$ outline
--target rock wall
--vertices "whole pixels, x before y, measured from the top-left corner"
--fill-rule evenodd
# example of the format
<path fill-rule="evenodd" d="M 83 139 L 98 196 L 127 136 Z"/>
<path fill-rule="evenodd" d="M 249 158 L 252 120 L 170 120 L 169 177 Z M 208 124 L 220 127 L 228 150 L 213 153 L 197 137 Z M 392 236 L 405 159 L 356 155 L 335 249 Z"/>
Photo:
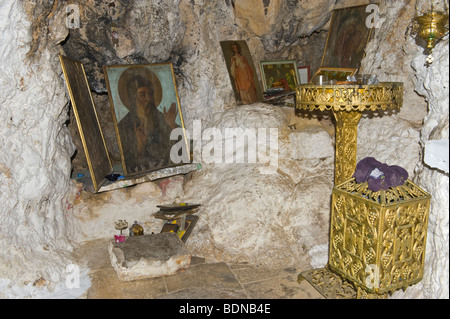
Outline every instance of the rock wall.
<path fill-rule="evenodd" d="M 149 215 L 157 210 L 156 205 L 180 199 L 202 203 L 198 229 L 189 242 L 198 254 L 229 261 L 246 260 L 270 266 L 307 264 L 309 256 L 307 252 L 312 246 L 327 243 L 329 201 L 314 199 L 314 194 L 331 195 L 333 158 L 332 143 L 333 131 L 331 121 L 295 118 L 292 108 L 283 111 L 277 106 L 258 105 L 237 108 L 219 42 L 223 40 L 238 39 L 246 40 L 256 63 L 261 59 L 291 58 L 300 37 L 308 37 L 325 24 L 330 17 L 333 1 L 322 1 L 324 11 L 317 14 L 312 3 L 303 3 L 297 7 L 291 2 L 274 1 L 264 8 L 263 3 L 254 1 L 252 12 L 262 13 L 253 17 L 247 14 L 249 2 L 244 1 L 218 2 L 213 5 L 207 1 L 181 1 L 168 11 L 174 11 L 174 23 L 181 22 L 177 35 L 161 32 L 159 40 L 167 43 L 175 70 L 178 90 L 186 124 L 192 135 L 194 121 L 201 121 L 203 130 L 216 129 L 276 128 L 280 133 L 278 171 L 263 176 L 255 165 L 245 163 L 208 165 L 202 160 L 202 170 L 189 176 L 182 193 L 163 198 L 161 185 L 151 183 L 126 190 L 118 190 L 111 194 L 83 195 L 75 201 L 73 211 L 78 220 L 77 239 L 82 240 L 108 236 L 114 233 L 113 222 L 126 216 L 128 221 L 138 220 L 145 228 L 146 232 L 159 231 L 161 224 Z M 155 47 L 142 48 L 137 42 L 143 40 L 129 35 L 133 43 L 119 41 L 118 47 L 114 47 L 108 38 L 108 13 L 100 6 L 89 9 L 82 19 L 87 25 L 85 30 L 74 30 L 62 49 L 73 56 L 96 58 L 104 45 L 108 54 L 95 62 L 86 60 L 90 70 L 94 70 L 103 64 L 127 63 L 131 57 L 135 63 L 165 61 L 166 55 L 151 56 Z M 132 26 L 127 15 L 137 10 L 131 4 L 117 20 L 120 26 L 119 35 L 140 27 Z M 102 92 L 102 78 L 99 72 L 94 72 L 94 91 Z M 151 15 L 161 4 L 139 7 L 142 15 Z M 155 31 L 166 29 L 164 20 L 154 19 L 153 24 Z M 258 20 L 264 16 L 272 25 L 268 34 Z M 295 51 L 305 60 L 318 55 L 305 51 Z M 232 239 L 246 227 L 250 229 L 239 241 Z M 246 198 L 239 195 L 238 185 L 248 189 Z M 310 209 L 302 203 L 315 200 L 314 209 Z M 128 56 L 118 54 L 122 46 L 127 47 Z M 317 149 L 316 144 L 319 140 L 325 142 L 321 151 Z M 149 191 L 152 196 L 143 199 L 142 190 Z M 284 38 L 273 48 L 271 43 L 280 37 Z M 322 47 L 325 39 L 321 36 L 319 42 Z M 243 178 L 247 181 L 243 184 L 236 183 Z M 297 125 L 294 130 L 287 127 L 293 124 Z M 100 26 L 96 21 L 104 21 Z M 218 193 L 221 199 L 215 200 Z M 97 35 L 104 34 L 100 40 Z"/>
<path fill-rule="evenodd" d="M 414 293 L 418 294 L 422 293 L 424 298 L 449 298 L 449 261 L 448 257 L 449 251 L 449 173 L 420 162 L 417 168 L 417 182 L 425 188 L 432 196 L 427 245 L 427 254 L 424 278 L 422 282 L 423 288 L 422 292 L 420 286 L 410 292 L 406 291 L 404 297 L 411 297 Z M 423 148 L 428 140 L 449 140 L 449 95 L 448 91 L 449 85 L 449 41 L 447 36 L 436 48 L 433 53 L 435 60 L 431 66 L 425 67 L 425 55 L 420 52 L 413 59 L 411 65 L 416 73 L 416 91 L 426 99 L 428 106 L 428 112 L 425 118 L 421 132 L 420 144 Z M 447 150 L 442 150 L 448 154 L 448 143 Z"/>
<path fill-rule="evenodd" d="M 330 135 L 319 124 L 308 130 L 288 129 L 288 114 L 291 109 L 284 110 L 278 107 L 258 103 L 225 111 L 211 123 L 204 128 L 203 132 L 214 129 L 218 135 L 213 152 L 219 152 L 218 160 L 203 167 L 201 171 L 195 172 L 185 186 L 184 199 L 189 202 L 198 202 L 202 204 L 197 214 L 200 218 L 196 227 L 195 236 L 189 239 L 189 245 L 195 253 L 204 256 L 212 256 L 218 259 L 235 262 L 245 261 L 270 267 L 296 266 L 301 267 L 309 267 L 309 258 L 308 251 L 313 247 L 327 242 L 330 203 L 333 175 L 332 171 L 334 154 Z M 275 148 L 278 155 L 266 162 L 257 157 L 255 164 L 239 156 L 239 149 L 227 148 L 229 138 L 226 134 L 226 128 L 253 131 L 257 137 L 257 149 L 267 150 L 267 154 Z M 260 139 L 261 132 L 257 129 L 267 130 L 264 134 L 270 135 L 276 132 L 277 140 L 267 143 L 265 138 Z M 211 140 L 203 140 L 203 156 L 206 151 Z M 235 158 L 231 163 L 226 160 L 228 154 L 233 154 Z M 320 150 L 316 146 L 317 140 L 323 143 Z M 276 131 L 269 131 L 270 127 Z"/>
<path fill-rule="evenodd" d="M 1 70 L 0 76 L 2 87 L 0 98 L 0 195 L 2 206 L 0 210 L 0 278 L 6 280 L 5 285 L 33 283 L 42 278 L 41 283 L 57 282 L 64 278 L 66 268 L 71 262 L 70 252 L 72 248 L 70 240 L 72 229 L 71 217 L 66 208 L 66 202 L 69 198 L 72 183 L 69 177 L 71 166 L 70 157 L 75 150 L 66 124 L 68 109 L 66 91 L 58 65 L 58 58 L 53 49 L 42 48 L 36 60 L 30 59 L 28 55 L 32 49 L 33 29 L 30 17 L 22 5 L 22 1 L 2 1 L 0 5 L 0 42 Z M 42 7 L 44 11 L 52 7 Z M 40 13 L 37 9 L 35 18 Z"/>
<path fill-rule="evenodd" d="M 61 44 L 61 52 L 68 56 L 83 62 L 90 82 L 111 159 L 116 163 L 121 163 L 102 69 L 106 65 L 173 62 L 177 87 L 186 125 L 190 130 L 194 119 L 208 120 L 213 114 L 236 106 L 232 89 L 219 41 L 228 40 L 246 40 L 249 47 L 256 70 L 259 70 L 258 61 L 266 59 L 296 59 L 307 65 L 311 65 L 313 72 L 318 68 L 326 39 L 326 32 L 320 32 L 320 28 L 329 20 L 335 1 L 323 0 L 318 3 L 324 11 L 316 12 L 317 3 L 290 1 L 269 1 L 267 5 L 262 1 L 219 1 L 212 5 L 210 1 L 192 1 L 184 0 L 155 2 L 151 4 L 145 1 L 133 1 L 126 4 L 116 1 L 89 0 L 80 6 L 80 28 L 70 29 L 66 38 Z M 86 163 L 76 125 L 69 125 L 78 151 L 73 161 L 76 170 L 87 169 Z M 56 12 L 65 12 L 65 4 L 60 2 L 56 4 Z M 113 41 L 111 34 L 113 26 L 118 31 L 118 41 Z M 65 18 L 56 13 L 50 23 L 57 25 L 56 15 L 60 21 Z"/>
<path fill-rule="evenodd" d="M 411 69 L 410 63 L 417 51 L 417 45 L 412 37 L 405 33 L 414 15 L 414 1 L 401 1 L 389 2 L 380 2 L 379 27 L 374 29 L 373 39 L 367 44 L 366 54 L 362 61 L 361 73 L 376 74 L 381 82 L 404 82 L 404 100 L 403 105 L 399 112 L 379 112 L 375 114 L 367 113 L 361 118 L 358 129 L 358 150 L 357 159 L 359 160 L 366 156 L 372 156 L 383 162 L 393 165 L 400 165 L 408 171 L 410 178 L 414 178 L 414 170 L 416 165 L 421 159 L 421 149 L 418 143 L 420 135 L 420 126 L 426 113 L 426 104 L 422 97 L 416 94 L 414 82 L 415 76 Z"/>
<path fill-rule="evenodd" d="M 177 201 L 201 202 L 198 223 L 188 242 L 194 253 L 227 261 L 247 261 L 268 266 L 316 267 L 326 259 L 331 191 L 333 185 L 334 129 L 331 118 L 295 117 L 292 109 L 258 103 L 237 108 L 219 42 L 223 40 L 246 40 L 255 63 L 267 59 L 296 59 L 317 68 L 326 40 L 327 23 L 334 7 L 353 5 L 355 1 L 255 1 L 230 0 L 214 2 L 199 0 L 140 1 L 88 0 L 81 5 L 81 28 L 68 29 L 66 25 L 66 3 L 61 1 L 40 1 L 26 2 L 10 0 L 0 3 L 0 46 L 2 91 L 0 95 L 0 194 L 2 202 L 0 244 L 0 278 L 7 278 L 7 284 L 32 283 L 42 278 L 49 283 L 64 279 L 65 268 L 71 261 L 70 253 L 73 242 L 109 237 L 114 233 L 113 223 L 118 219 L 138 220 L 148 232 L 158 232 L 162 224 L 151 216 L 157 205 Z M 222 161 L 211 162 L 202 157 L 203 168 L 191 174 L 95 195 L 83 191 L 70 180 L 71 165 L 83 165 L 82 152 L 70 114 L 69 100 L 58 58 L 60 52 L 84 63 L 104 131 L 112 131 L 106 138 L 113 158 L 118 159 L 102 69 L 103 65 L 166 62 L 174 63 L 176 82 L 187 128 L 191 133 L 197 120 L 201 122 L 203 132 L 223 132 L 227 128 L 246 130 L 275 129 L 278 135 L 276 161 L 264 163 L 228 163 L 224 160 L 227 154 L 239 155 L 236 149 L 221 154 Z M 427 140 L 448 138 L 448 38 L 437 46 L 435 64 L 428 68 L 423 67 L 425 58 L 412 37 L 406 32 L 414 12 L 414 0 L 380 1 L 381 22 L 367 48 L 361 72 L 377 74 L 382 81 L 400 81 L 405 83 L 405 102 L 398 114 L 367 114 L 361 119 L 358 132 L 358 159 L 372 155 L 381 161 L 405 167 L 413 179 L 433 196 L 427 251 L 426 272 L 423 282 L 395 295 L 399 298 L 448 298 L 448 174 L 422 164 L 423 145 Z M 201 141 L 200 150 L 212 146 L 207 139 Z M 268 139 L 257 140 L 257 147 L 268 146 Z M 118 40 L 111 37 L 112 27 L 118 28 Z M 226 146 L 227 139 L 223 133 L 217 142 Z M 75 147 L 79 152 L 71 163 Z"/>
<path fill-rule="evenodd" d="M 409 29 L 415 11 L 416 1 L 401 1 L 389 2 L 380 2 L 381 20 L 380 28 L 376 30 L 374 39 L 368 44 L 362 64 L 362 73 L 375 73 L 383 81 L 402 81 L 405 87 L 403 107 L 398 114 L 384 114 L 380 117 L 362 118 L 359 125 L 358 146 L 358 158 L 373 156 L 386 163 L 401 165 L 408 171 L 410 178 L 432 195 L 432 202 L 430 211 L 424 280 L 418 284 L 409 288 L 404 292 L 395 292 L 393 298 L 448 298 L 448 177 L 448 173 L 428 167 L 423 163 L 424 145 L 427 140 L 448 139 L 448 48 L 448 37 L 439 43 L 434 53 L 435 62 L 427 68 L 425 61 L 426 56 L 423 51 L 423 41 L 413 38 Z M 425 9 L 430 3 L 418 0 L 417 7 Z"/>
<path fill-rule="evenodd" d="M 114 238 L 114 235 L 120 235 L 119 231 L 114 228 L 114 223 L 120 219 L 128 221 L 129 228 L 135 221 L 144 227 L 144 234 L 160 233 L 164 221 L 153 218 L 152 214 L 158 211 L 157 205 L 168 204 L 179 201 L 183 193 L 183 188 L 184 176 L 178 176 L 155 182 L 148 182 L 137 185 L 133 187 L 118 189 L 113 191 L 94 194 L 89 193 L 82 190 L 82 185 L 79 185 L 79 195 L 73 200 L 72 205 L 71 212 L 76 219 L 73 237 L 75 241 L 80 242 L 102 238 Z M 122 234 L 129 236 L 129 230 L 127 229 Z"/>

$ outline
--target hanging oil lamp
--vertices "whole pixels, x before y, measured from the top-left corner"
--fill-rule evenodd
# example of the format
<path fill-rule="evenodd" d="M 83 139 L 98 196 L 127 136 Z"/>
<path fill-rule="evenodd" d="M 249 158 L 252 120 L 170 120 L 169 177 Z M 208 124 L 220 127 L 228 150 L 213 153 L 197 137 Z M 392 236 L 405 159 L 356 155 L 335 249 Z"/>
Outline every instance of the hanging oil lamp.
<path fill-rule="evenodd" d="M 433 4 L 431 4 L 431 10 L 427 11 L 422 11 L 417 9 L 417 2 L 416 5 L 416 15 L 413 19 L 412 30 L 413 35 L 417 36 L 426 41 L 427 44 L 426 47 L 428 54 L 428 56 L 426 60 L 428 64 L 432 63 L 434 59 L 432 55 L 432 51 L 437 43 L 441 40 L 448 31 L 448 21 L 449 17 L 448 10 L 448 6 L 444 3 L 445 7 L 445 11 L 436 11 Z"/>

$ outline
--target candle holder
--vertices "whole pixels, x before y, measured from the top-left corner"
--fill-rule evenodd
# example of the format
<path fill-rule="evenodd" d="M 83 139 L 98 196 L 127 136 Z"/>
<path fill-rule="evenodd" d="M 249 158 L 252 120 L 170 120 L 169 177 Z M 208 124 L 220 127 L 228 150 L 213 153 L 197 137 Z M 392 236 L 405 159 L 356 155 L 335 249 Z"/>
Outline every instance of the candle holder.
<path fill-rule="evenodd" d="M 120 230 L 120 235 L 122 235 L 122 231 L 128 227 L 128 222 L 125 220 L 117 220 L 119 221 L 115 222 L 115 229 Z"/>
<path fill-rule="evenodd" d="M 120 231 L 120 235 L 119 236 L 115 235 L 115 241 L 118 242 L 123 242 L 125 241 L 125 237 L 126 236 L 122 235 L 122 231 L 128 227 L 128 222 L 125 220 L 117 220 L 119 221 L 115 222 L 115 229 L 116 229 Z"/>

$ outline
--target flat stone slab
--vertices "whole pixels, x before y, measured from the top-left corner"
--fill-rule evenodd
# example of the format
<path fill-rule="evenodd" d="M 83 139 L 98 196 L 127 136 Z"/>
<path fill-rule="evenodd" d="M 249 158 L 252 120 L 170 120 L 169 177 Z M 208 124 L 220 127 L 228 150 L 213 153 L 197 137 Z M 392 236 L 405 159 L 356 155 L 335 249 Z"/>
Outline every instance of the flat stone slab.
<path fill-rule="evenodd" d="M 175 233 L 160 233 L 138 236 L 128 237 L 125 242 L 120 242 L 110 241 L 108 247 L 111 263 L 121 281 L 129 281 L 169 275 L 173 274 L 182 268 L 189 268 L 191 260 L 191 254 L 185 245 Z"/>

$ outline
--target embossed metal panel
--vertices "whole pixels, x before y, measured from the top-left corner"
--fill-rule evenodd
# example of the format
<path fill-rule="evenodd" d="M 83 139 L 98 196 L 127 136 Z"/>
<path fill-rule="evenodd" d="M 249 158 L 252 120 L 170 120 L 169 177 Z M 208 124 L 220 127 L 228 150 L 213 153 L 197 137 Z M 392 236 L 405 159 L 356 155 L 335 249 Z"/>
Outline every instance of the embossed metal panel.
<path fill-rule="evenodd" d="M 357 184 L 353 178 L 333 188 L 330 239 L 329 266 L 331 270 L 336 272 L 359 287 L 370 293 L 384 294 L 419 282 L 423 277 L 428 218 L 431 197 L 408 179 L 403 185 L 383 191 L 373 192 L 369 190 L 366 183 Z"/>

